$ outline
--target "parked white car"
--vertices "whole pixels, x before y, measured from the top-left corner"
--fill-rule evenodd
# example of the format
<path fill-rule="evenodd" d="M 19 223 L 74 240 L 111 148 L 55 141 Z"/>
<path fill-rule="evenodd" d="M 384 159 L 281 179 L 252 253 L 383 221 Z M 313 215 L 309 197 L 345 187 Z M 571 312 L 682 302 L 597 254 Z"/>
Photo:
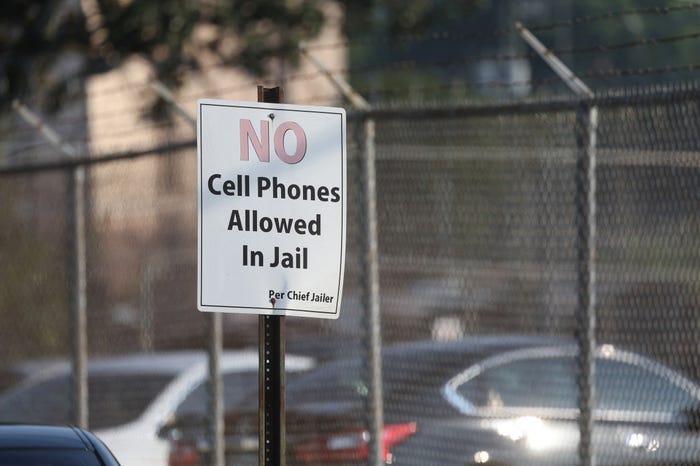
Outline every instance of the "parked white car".
<path fill-rule="evenodd" d="M 169 440 L 158 434 L 173 416 L 206 415 L 209 397 L 208 384 L 208 358 L 205 352 L 160 352 L 91 360 L 88 365 L 89 428 L 106 443 L 121 463 L 126 466 L 168 466 Z M 65 363 L 33 376 L 0 397 L 0 422 L 11 422 L 53 424 L 72 424 L 72 406 L 70 365 Z M 233 406 L 248 398 L 258 390 L 258 350 L 224 351 L 220 363 L 223 381 L 224 406 Z M 304 371 L 314 366 L 313 358 L 291 355 L 285 355 L 285 364 L 288 374 Z"/>

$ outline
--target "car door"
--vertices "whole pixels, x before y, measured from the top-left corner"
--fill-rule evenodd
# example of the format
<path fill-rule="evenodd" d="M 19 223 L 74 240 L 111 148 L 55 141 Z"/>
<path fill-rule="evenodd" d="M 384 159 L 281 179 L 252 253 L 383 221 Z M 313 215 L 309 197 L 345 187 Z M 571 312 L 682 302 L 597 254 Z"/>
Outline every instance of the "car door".
<path fill-rule="evenodd" d="M 623 465 L 700 464 L 700 435 L 687 421 L 686 414 L 696 410 L 699 404 L 697 387 L 682 376 L 657 362 L 627 353 L 621 353 L 621 359 L 599 356 L 596 363 L 596 441 L 595 446 L 598 465 Z"/>
<path fill-rule="evenodd" d="M 464 455 L 471 459 L 473 464 L 485 463 L 509 465 L 577 465 L 578 432 L 576 419 L 578 412 L 577 407 L 578 388 L 575 372 L 576 368 L 574 359 L 549 348 L 512 351 L 492 357 L 472 366 L 452 379 L 443 390 L 443 396 L 463 414 L 460 437 L 465 450 Z"/>

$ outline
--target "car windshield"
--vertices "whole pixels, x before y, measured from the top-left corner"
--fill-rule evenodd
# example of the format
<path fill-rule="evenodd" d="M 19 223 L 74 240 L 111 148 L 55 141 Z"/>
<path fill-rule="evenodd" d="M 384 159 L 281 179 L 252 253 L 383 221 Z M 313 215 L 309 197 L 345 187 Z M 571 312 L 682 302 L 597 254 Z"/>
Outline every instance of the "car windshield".
<path fill-rule="evenodd" d="M 248 407 L 257 407 L 258 383 L 258 374 L 257 369 L 254 371 L 230 372 L 223 374 L 223 386 L 224 408 L 228 410 L 244 405 Z M 189 393 L 178 407 L 175 414 L 177 418 L 200 418 L 205 417 L 208 413 L 208 403 L 210 399 L 210 388 L 209 383 L 205 381 L 200 383 Z"/>
<path fill-rule="evenodd" d="M 519 408 L 577 409 L 578 387 L 576 362 L 573 357 L 525 358 L 488 368 L 475 377 L 467 380 L 457 387 L 457 394 L 477 408 Z M 660 366 L 647 367 L 625 362 L 598 358 L 596 369 L 596 410 L 621 413 L 628 412 L 650 413 L 657 412 L 677 413 L 695 406 L 699 402 L 695 395 L 676 383 L 667 372 L 658 372 Z"/>
<path fill-rule="evenodd" d="M 326 365 L 287 384 L 286 399 L 289 406 L 302 405 L 308 403 L 336 402 L 337 400 L 350 401 L 360 401 L 369 394 L 367 383 L 363 379 L 359 360 L 348 360 Z"/>
<path fill-rule="evenodd" d="M 19 465 L 28 466 L 103 466 L 93 452 L 87 450 L 67 449 L 18 449 L 16 450 L 0 450 L 0 466 L 15 466 Z"/>
<path fill-rule="evenodd" d="M 22 376 L 19 374 L 8 369 L 6 370 L 0 370 L 0 394 L 4 392 L 14 386 L 22 380 Z"/>
<path fill-rule="evenodd" d="M 134 420 L 138 417 L 174 377 L 170 375 L 156 374 L 91 374 L 89 378 L 88 397 L 91 429 L 99 429 L 121 425 Z M 48 379 L 20 390 L 9 393 L 0 400 L 0 422 L 67 424 L 73 421 L 72 411 L 71 380 L 67 374 Z"/>

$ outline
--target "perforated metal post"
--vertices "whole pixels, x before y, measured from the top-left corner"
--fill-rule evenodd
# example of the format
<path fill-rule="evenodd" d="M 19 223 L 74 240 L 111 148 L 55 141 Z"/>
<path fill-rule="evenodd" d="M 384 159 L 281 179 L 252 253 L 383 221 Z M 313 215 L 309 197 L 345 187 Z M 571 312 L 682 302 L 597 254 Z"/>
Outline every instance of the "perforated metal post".
<path fill-rule="evenodd" d="M 282 466 L 286 465 L 285 393 L 285 317 L 276 315 L 260 315 L 259 320 L 259 466 Z M 280 87 L 272 88 L 265 88 L 258 86 L 258 102 L 279 103 L 283 101 L 283 91 Z M 274 301 L 270 304 L 274 307 Z"/>
<path fill-rule="evenodd" d="M 284 316 L 266 316 L 259 316 L 260 354 L 259 376 L 260 380 L 259 403 L 259 465 L 264 466 L 283 466 L 286 462 L 286 449 L 284 379 L 284 361 L 285 347 Z"/>

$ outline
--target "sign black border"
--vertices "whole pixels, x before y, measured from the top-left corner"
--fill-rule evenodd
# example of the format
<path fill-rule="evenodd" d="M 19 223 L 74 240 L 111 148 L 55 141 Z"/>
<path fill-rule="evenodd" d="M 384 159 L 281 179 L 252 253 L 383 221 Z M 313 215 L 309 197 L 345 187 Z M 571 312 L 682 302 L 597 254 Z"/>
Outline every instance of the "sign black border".
<path fill-rule="evenodd" d="M 291 311 L 297 313 L 310 314 L 306 317 L 322 316 L 339 316 L 341 300 L 336 299 L 335 312 L 328 312 L 286 307 L 276 307 L 272 309 L 267 307 L 247 306 L 238 306 L 219 304 L 204 304 L 203 299 L 203 285 L 204 280 L 203 261 L 203 242 L 201 236 L 203 229 L 203 197 L 202 180 L 203 172 L 202 168 L 203 150 L 201 143 L 203 136 L 201 120 L 204 106 L 265 110 L 280 110 L 304 113 L 326 114 L 339 116 L 341 124 L 341 158 L 345 161 L 341 165 L 342 194 L 345 198 L 342 203 L 341 228 L 342 244 L 341 252 L 339 278 L 344 276 L 345 261 L 342 257 L 345 255 L 347 234 L 346 228 L 347 214 L 347 174 L 346 135 L 342 128 L 346 126 L 346 114 L 342 112 L 303 109 L 293 105 L 286 104 L 264 105 L 248 105 L 244 103 L 238 105 L 208 102 L 198 102 L 197 127 L 198 125 L 197 153 L 199 193 L 199 213 L 198 244 L 199 248 L 198 265 L 198 298 L 199 304 L 198 309 L 202 312 L 217 312 L 212 310 L 202 310 L 201 307 L 228 309 L 257 309 L 269 312 L 255 313 L 249 313 L 255 315 L 288 315 L 277 311 Z M 341 287 L 344 280 L 339 279 L 336 297 L 341 296 Z M 305 317 L 304 315 L 294 315 L 291 317 Z"/>

